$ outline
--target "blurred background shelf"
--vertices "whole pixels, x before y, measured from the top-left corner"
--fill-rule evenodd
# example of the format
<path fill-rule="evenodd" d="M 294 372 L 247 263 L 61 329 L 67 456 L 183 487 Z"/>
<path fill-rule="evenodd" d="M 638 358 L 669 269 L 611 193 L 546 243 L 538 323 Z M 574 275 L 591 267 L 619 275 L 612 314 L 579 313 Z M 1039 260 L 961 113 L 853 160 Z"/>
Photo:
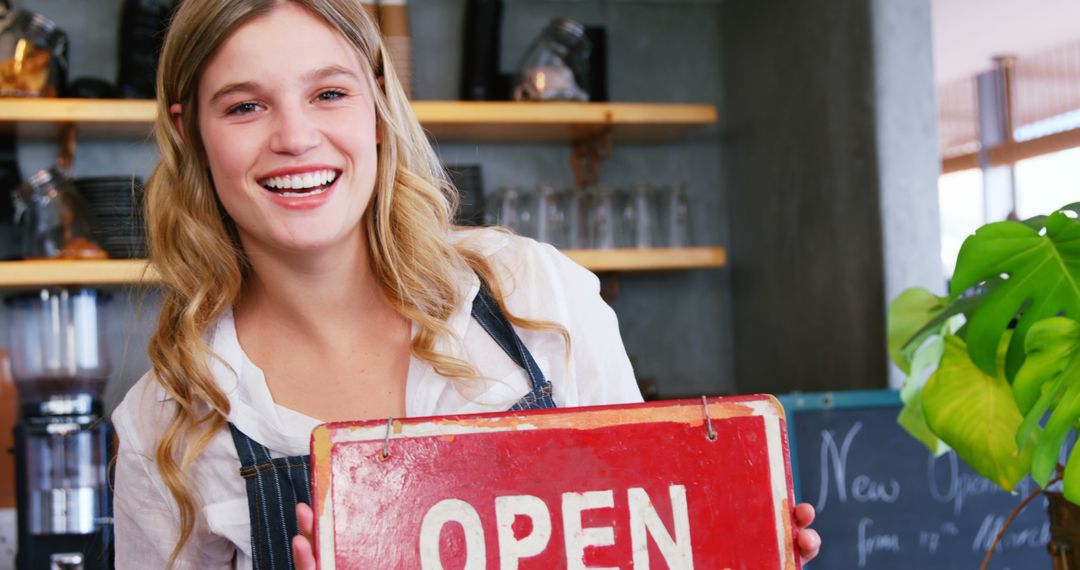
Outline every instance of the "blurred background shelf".
<path fill-rule="evenodd" d="M 563 252 L 578 263 L 594 272 L 654 271 L 669 270 L 720 268 L 726 265 L 726 249 L 722 247 L 692 247 L 688 248 L 622 249 L 592 249 L 564 250 Z"/>
<path fill-rule="evenodd" d="M 157 281 L 157 274 L 148 268 L 146 260 L 109 260 L 33 260 L 0 262 L 0 287 L 16 288 L 21 287 L 73 285 L 98 286 L 136 284 L 144 280 Z"/>
<path fill-rule="evenodd" d="M 582 140 L 610 132 L 615 141 L 657 142 L 680 138 L 717 122 L 716 106 L 707 104 L 468 102 L 452 101 L 415 101 L 413 108 L 424 128 L 436 139 L 499 142 L 545 142 Z M 156 110 L 155 102 L 147 100 L 119 100 L 0 98 L 0 125 L 9 130 L 13 128 L 22 136 L 44 138 L 57 136 L 62 126 L 74 124 L 79 135 L 94 137 L 149 137 Z"/>
<path fill-rule="evenodd" d="M 0 262 L 0 287 L 9 288 L 68 285 L 111 286 L 157 282 L 158 276 L 145 260 L 31 260 Z M 580 264 L 595 272 L 632 271 L 651 271 L 720 268 L 726 264 L 726 250 L 722 247 L 696 247 L 690 248 L 592 250 L 563 250 L 566 254 Z"/>

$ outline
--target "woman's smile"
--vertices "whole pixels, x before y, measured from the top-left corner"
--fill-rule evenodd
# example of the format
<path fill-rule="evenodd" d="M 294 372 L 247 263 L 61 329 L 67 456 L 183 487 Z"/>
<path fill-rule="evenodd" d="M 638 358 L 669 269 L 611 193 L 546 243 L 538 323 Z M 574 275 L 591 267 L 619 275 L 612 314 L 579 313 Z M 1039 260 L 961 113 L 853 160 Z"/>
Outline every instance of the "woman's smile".
<path fill-rule="evenodd" d="M 285 208 L 297 210 L 313 209 L 323 205 L 329 201 L 340 177 L 341 171 L 334 168 L 300 167 L 275 170 L 270 174 L 261 178 L 257 181 L 268 193 L 275 202 Z"/>

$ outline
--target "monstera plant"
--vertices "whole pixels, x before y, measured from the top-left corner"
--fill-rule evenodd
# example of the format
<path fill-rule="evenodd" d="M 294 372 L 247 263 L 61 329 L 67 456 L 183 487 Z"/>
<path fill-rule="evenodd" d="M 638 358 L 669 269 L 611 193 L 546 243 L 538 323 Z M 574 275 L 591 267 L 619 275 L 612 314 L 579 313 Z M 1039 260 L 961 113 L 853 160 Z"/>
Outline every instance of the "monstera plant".
<path fill-rule="evenodd" d="M 1006 490 L 1012 490 L 1028 473 L 1042 488 L 1060 479 L 1065 499 L 1080 505 L 1080 450 L 1066 449 L 1069 433 L 1080 424 L 1080 202 L 1048 215 L 1021 222 L 1007 221 L 983 225 L 962 244 L 948 296 L 941 298 L 924 289 L 906 289 L 889 307 L 888 338 L 890 357 L 908 375 L 901 393 L 904 404 L 899 423 L 937 454 L 950 448 L 973 469 Z"/>

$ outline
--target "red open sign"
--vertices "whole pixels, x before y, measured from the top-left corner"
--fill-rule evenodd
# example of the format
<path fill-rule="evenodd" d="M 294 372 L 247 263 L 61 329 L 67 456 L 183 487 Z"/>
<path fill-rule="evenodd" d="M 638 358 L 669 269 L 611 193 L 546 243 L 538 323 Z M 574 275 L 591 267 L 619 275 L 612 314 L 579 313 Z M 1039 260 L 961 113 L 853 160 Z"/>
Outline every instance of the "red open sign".
<path fill-rule="evenodd" d="M 771 396 L 755 396 L 626 405 L 323 425 L 312 432 L 313 492 L 316 514 L 316 550 L 321 570 L 382 568 L 431 570 L 635 568 L 790 569 L 801 567 L 794 545 L 793 497 L 783 409 Z"/>

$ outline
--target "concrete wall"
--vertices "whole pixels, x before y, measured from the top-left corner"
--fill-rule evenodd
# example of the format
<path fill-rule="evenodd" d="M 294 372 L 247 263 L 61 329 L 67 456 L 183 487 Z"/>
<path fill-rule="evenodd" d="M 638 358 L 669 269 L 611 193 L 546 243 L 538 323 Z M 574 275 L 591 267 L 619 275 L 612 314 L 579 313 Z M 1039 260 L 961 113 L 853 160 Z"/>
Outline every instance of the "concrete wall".
<path fill-rule="evenodd" d="M 928 0 L 874 0 L 871 6 L 871 22 L 875 40 L 874 56 L 877 147 L 880 186 L 879 190 L 885 270 L 884 295 L 887 302 L 909 287 L 924 287 L 939 295 L 945 295 L 945 278 L 936 252 L 940 251 L 940 217 L 937 196 L 937 182 L 940 172 L 936 95 L 933 80 L 933 56 L 930 20 L 930 6 Z M 894 365 L 889 365 L 889 386 L 898 388 L 902 383 L 904 374 Z"/>
<path fill-rule="evenodd" d="M 722 103 L 720 2 L 694 0 L 612 1 L 567 1 L 507 1 L 504 16 L 502 67 L 509 72 L 549 19 L 560 15 L 607 27 L 609 46 L 609 95 L 615 101 Z M 655 379 L 664 395 L 720 394 L 734 392 L 730 271 L 725 269 L 618 276 L 620 294 L 612 303 L 619 316 L 624 341 L 640 376 Z M 729 224 L 719 128 L 714 127 L 674 143 L 619 145 L 602 172 L 602 179 L 613 184 L 687 182 L 693 206 L 692 224 L 698 244 L 727 245 Z M 457 99 L 463 29 L 464 0 L 410 0 L 409 5 L 412 29 L 416 99 Z M 506 184 L 534 185 L 543 182 L 567 187 L 572 181 L 569 144 L 467 144 L 436 141 L 445 162 L 482 164 L 486 193 Z M 115 79 L 118 23 L 122 0 L 95 0 L 92 5 L 64 0 L 20 0 L 19 6 L 48 15 L 69 34 L 71 41 L 71 77 L 96 76 Z M 108 391 L 108 404 L 113 405 L 148 366 L 144 342 L 152 328 L 158 300 L 153 291 L 132 294 L 120 291 L 110 306 L 109 341 L 118 369 Z M 75 169 L 76 176 L 124 174 L 148 175 L 157 155 L 152 146 L 143 140 L 79 140 Z M 19 141 L 19 159 L 25 175 L 51 164 L 58 148 L 50 141 Z M 6 330 L 0 330 L 0 346 L 6 339 Z"/>

